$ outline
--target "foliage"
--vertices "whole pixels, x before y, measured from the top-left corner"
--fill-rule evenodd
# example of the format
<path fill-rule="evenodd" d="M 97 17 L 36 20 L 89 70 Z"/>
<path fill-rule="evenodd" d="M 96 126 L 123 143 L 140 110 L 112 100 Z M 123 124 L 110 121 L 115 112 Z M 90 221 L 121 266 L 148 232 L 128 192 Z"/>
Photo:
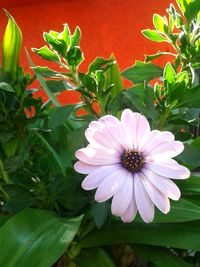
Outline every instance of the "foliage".
<path fill-rule="evenodd" d="M 167 42 L 171 52 L 159 51 L 152 55 L 146 55 L 144 62 L 138 61 L 120 74 L 119 68 L 113 54 L 107 59 L 97 57 L 88 67 L 87 72 L 81 71 L 81 64 L 85 58 L 80 47 L 81 32 L 78 26 L 72 35 L 67 23 L 61 32 L 51 31 L 43 35 L 45 42 L 44 47 L 32 49 L 47 62 L 51 62 L 52 69 L 48 66 L 35 66 L 28 51 L 27 54 L 34 76 L 24 73 L 23 68 L 19 66 L 19 58 L 22 39 L 21 31 L 12 16 L 6 12 L 8 19 L 2 45 L 2 63 L 0 79 L 0 241 L 2 249 L 0 257 L 0 266 L 64 266 L 73 267 L 80 266 L 119 267 L 138 266 L 140 260 L 149 264 L 160 267 L 177 266 L 200 266 L 199 250 L 200 192 L 200 178 L 197 171 L 200 166 L 200 139 L 199 135 L 200 93 L 200 0 L 177 0 L 178 8 L 171 4 L 167 11 L 167 16 L 153 15 L 154 29 L 143 30 L 143 36 L 154 42 Z M 171 202 L 171 212 L 166 216 L 157 211 L 153 224 L 145 225 L 138 216 L 129 226 L 110 216 L 110 201 L 100 204 L 93 201 L 93 193 L 85 193 L 80 186 L 83 176 L 73 170 L 76 150 L 86 144 L 84 133 L 89 123 L 103 115 L 110 114 L 118 116 L 125 107 L 145 115 L 149 120 L 153 129 L 168 130 L 172 131 L 177 139 L 185 143 L 185 151 L 175 159 L 195 173 L 188 180 L 176 182 L 183 192 L 180 202 Z M 58 96 L 67 91 L 77 91 L 81 98 L 77 103 L 61 106 Z M 48 96 L 48 101 L 44 103 L 33 95 L 41 89 L 35 89 L 34 80 L 38 81 Z M 122 76 L 133 83 L 132 87 L 123 90 Z M 164 67 L 156 63 L 161 56 L 167 59 Z"/>

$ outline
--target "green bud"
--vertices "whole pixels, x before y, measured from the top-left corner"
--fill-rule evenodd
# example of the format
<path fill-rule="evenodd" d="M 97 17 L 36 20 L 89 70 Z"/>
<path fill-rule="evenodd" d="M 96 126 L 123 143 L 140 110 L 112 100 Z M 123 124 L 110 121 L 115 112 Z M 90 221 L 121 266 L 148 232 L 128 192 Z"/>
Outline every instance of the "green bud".
<path fill-rule="evenodd" d="M 3 39 L 2 50 L 2 72 L 3 76 L 8 78 L 11 82 L 16 80 L 16 75 L 18 67 L 19 57 L 21 47 L 22 39 L 22 35 L 20 30 L 18 26 L 12 16 L 5 10 L 4 10 L 6 14 L 8 17 L 8 24 L 7 24 Z"/>

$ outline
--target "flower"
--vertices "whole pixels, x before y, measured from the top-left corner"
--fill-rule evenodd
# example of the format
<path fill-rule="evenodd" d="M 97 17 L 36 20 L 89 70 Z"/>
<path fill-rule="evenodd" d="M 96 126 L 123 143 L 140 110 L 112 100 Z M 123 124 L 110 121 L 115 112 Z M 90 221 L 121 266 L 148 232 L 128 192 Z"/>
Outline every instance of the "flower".
<path fill-rule="evenodd" d="M 135 218 L 137 210 L 144 221 L 148 223 L 152 221 L 154 217 L 154 205 L 163 213 L 168 213 L 170 209 L 170 205 L 169 198 L 177 201 L 180 197 L 180 191 L 177 185 L 170 179 L 187 179 L 190 175 L 189 170 L 172 159 L 183 151 L 184 147 L 182 143 L 174 140 L 174 135 L 168 131 L 151 130 L 147 119 L 141 114 L 132 112 L 130 109 L 126 109 L 122 112 L 121 121 L 111 115 L 107 115 L 96 121 L 91 122 L 85 134 L 89 144 L 86 148 L 79 149 L 76 153 L 76 157 L 80 160 L 73 165 L 76 171 L 83 174 L 88 174 L 82 183 L 82 188 L 86 190 L 92 190 L 97 188 L 95 195 L 96 202 L 103 202 L 112 198 L 111 210 L 113 215 L 121 217 L 122 221 L 126 222 L 130 222 Z"/>

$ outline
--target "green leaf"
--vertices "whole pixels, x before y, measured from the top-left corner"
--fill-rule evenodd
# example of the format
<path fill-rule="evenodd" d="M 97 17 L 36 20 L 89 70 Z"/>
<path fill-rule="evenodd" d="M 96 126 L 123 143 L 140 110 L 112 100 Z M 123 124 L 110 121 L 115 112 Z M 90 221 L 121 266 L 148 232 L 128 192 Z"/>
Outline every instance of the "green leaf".
<path fill-rule="evenodd" d="M 173 4 L 170 4 L 170 8 L 167 10 L 170 16 L 170 22 L 171 26 L 170 24 L 171 32 L 172 32 L 174 28 L 174 23 L 177 28 L 181 28 L 183 24 L 183 20 L 181 16 L 176 10 Z"/>
<path fill-rule="evenodd" d="M 53 93 L 49 89 L 45 81 L 41 75 L 37 73 L 36 74 L 36 75 L 40 83 L 47 94 L 54 105 L 58 107 L 59 105 L 60 107 L 60 104 Z M 34 68 L 35 67 L 33 62 L 27 50 L 25 49 L 26 54 L 29 62 L 32 68 Z M 39 66 L 38 68 L 40 68 Z"/>
<path fill-rule="evenodd" d="M 53 156 L 55 160 L 55 161 L 60 169 L 61 172 L 64 177 L 65 175 L 65 167 L 62 161 L 62 158 L 61 157 L 55 150 L 42 135 L 37 132 L 35 132 L 36 135 L 42 142 L 46 147 L 48 150 Z"/>
<path fill-rule="evenodd" d="M 84 60 L 84 57 L 82 52 L 80 48 L 76 46 L 76 47 L 71 48 L 67 53 L 66 59 L 67 59 L 69 65 L 74 67 L 77 68 L 80 63 Z"/>
<path fill-rule="evenodd" d="M 66 122 L 66 121 L 74 110 L 75 105 L 68 105 L 64 106 L 58 107 L 53 112 L 49 120 L 49 127 L 54 129 Z"/>
<path fill-rule="evenodd" d="M 166 18 L 163 17 L 157 14 L 154 14 L 153 17 L 153 23 L 156 29 L 157 30 L 161 32 L 162 33 L 166 32 L 165 31 L 165 27 L 167 26 L 166 23 Z"/>
<path fill-rule="evenodd" d="M 4 82 L 0 82 L 0 90 L 2 90 L 8 92 L 15 92 L 15 91 L 9 84 Z"/>
<path fill-rule="evenodd" d="M 21 47 L 22 39 L 22 35 L 20 30 L 18 26 L 12 16 L 5 10 L 4 10 L 6 14 L 8 17 L 8 23 L 4 34 L 2 46 L 2 74 L 9 77 L 12 81 L 16 80 L 16 75 L 18 67 L 18 64 Z"/>
<path fill-rule="evenodd" d="M 106 70 L 105 75 L 105 82 L 104 86 L 105 88 L 109 88 L 111 84 L 115 85 L 112 87 L 112 97 L 114 97 L 119 93 L 122 91 L 123 87 L 122 79 L 120 73 L 119 67 L 117 63 L 116 63 Z M 110 58 L 112 60 L 115 62 L 115 58 L 113 54 Z"/>
<path fill-rule="evenodd" d="M 199 194 L 200 192 L 200 177 L 198 176 L 191 176 L 190 178 L 184 181 L 177 181 L 177 184 L 183 193 L 187 195 L 191 195 L 191 193 Z"/>
<path fill-rule="evenodd" d="M 108 202 L 99 203 L 95 202 L 92 205 L 91 212 L 96 224 L 97 228 L 101 228 L 104 224 L 108 218 L 110 211 L 109 212 L 110 207 Z"/>
<path fill-rule="evenodd" d="M 45 41 L 49 44 L 52 49 L 58 52 L 61 56 L 65 57 L 66 55 L 67 48 L 66 45 L 65 41 L 63 40 L 61 35 L 60 34 L 60 39 L 58 39 L 59 34 L 54 32 L 52 34 L 52 31 L 48 33 L 44 32 L 43 35 Z"/>
<path fill-rule="evenodd" d="M 170 223 L 187 222 L 191 221 L 200 220 L 200 207 L 192 202 L 188 200 L 184 199 L 180 199 L 179 201 L 171 201 L 171 206 L 170 211 L 168 214 L 164 214 L 160 212 L 160 211 L 156 209 L 154 218 L 153 223 Z M 135 222 L 143 222 L 141 218 L 138 213 L 134 221 Z M 181 183 L 184 184 L 184 182 Z"/>
<path fill-rule="evenodd" d="M 128 99 L 129 100 L 133 106 L 132 109 L 134 108 L 137 111 L 143 114 L 148 118 L 150 118 L 153 120 L 155 120 L 156 116 L 157 116 L 155 111 L 154 100 L 154 93 L 152 88 L 150 87 L 145 88 L 143 84 L 139 84 L 135 86 L 126 90 L 125 90 L 124 94 L 126 98 L 126 103 Z M 121 99 L 118 100 L 121 101 Z"/>
<path fill-rule="evenodd" d="M 115 265 L 114 263 L 108 255 L 103 249 L 99 248 L 95 248 L 93 249 L 87 250 L 84 256 L 78 259 L 77 262 L 78 263 L 80 267 L 115 267 Z"/>
<path fill-rule="evenodd" d="M 45 66 L 46 67 L 34 66 L 36 67 L 32 67 L 32 68 L 36 74 L 38 74 L 46 77 L 55 78 L 63 78 L 68 75 L 66 74 L 68 73 L 58 72 L 53 70 Z"/>
<path fill-rule="evenodd" d="M 145 37 L 152 41 L 159 42 L 167 42 L 169 41 L 165 38 L 167 37 L 164 37 L 158 32 L 154 30 L 146 29 L 147 30 L 143 30 L 142 32 Z"/>
<path fill-rule="evenodd" d="M 101 230 L 95 231 L 84 238 L 83 238 L 79 244 L 79 248 L 87 248 L 97 246 L 104 246 L 113 244 L 126 243 L 135 243 L 153 245 L 157 246 L 170 247 L 184 249 L 192 249 L 200 251 L 199 233 L 200 233 L 199 225 L 199 221 L 196 221 L 188 223 L 178 223 L 160 224 L 156 224 L 134 223 L 127 225 L 120 223 L 106 228 Z"/>
<path fill-rule="evenodd" d="M 174 253 L 173 252 L 166 248 L 162 248 L 153 246 L 137 245 L 133 245 L 134 250 L 147 260 L 155 264 L 155 267 L 191 267 L 194 265 L 191 265 L 179 257 Z"/>
<path fill-rule="evenodd" d="M 77 26 L 73 35 L 71 35 L 71 47 L 73 48 L 75 46 L 79 46 L 80 42 L 81 34 L 80 28 L 78 27 Z"/>
<path fill-rule="evenodd" d="M 176 79 L 176 74 L 174 69 L 170 63 L 171 62 L 168 62 L 165 67 L 164 69 L 163 76 L 165 88 L 166 93 L 169 94 L 173 90 Z"/>
<path fill-rule="evenodd" d="M 139 83 L 143 83 L 144 81 L 148 82 L 153 79 L 159 77 L 161 77 L 163 72 L 162 68 L 154 64 L 150 63 L 145 63 L 137 60 L 134 66 L 129 68 L 122 72 L 122 76 L 136 84 Z"/>
<path fill-rule="evenodd" d="M 3 225 L 0 229 L 0 243 L 1 249 L 0 266 L 13 267 L 50 267 L 62 256 L 78 231 L 82 218 L 83 217 L 71 218 L 72 219 L 58 217 L 53 213 L 48 211 L 32 209 L 27 209 L 14 216 Z M 12 257 L 10 256 L 12 252 Z"/>
<path fill-rule="evenodd" d="M 104 58 L 98 57 L 90 64 L 89 69 L 89 73 L 94 72 L 97 70 L 101 70 L 105 69 L 107 65 L 112 65 L 114 63 L 113 60 L 110 59 L 106 60 Z"/>
<path fill-rule="evenodd" d="M 177 97 L 178 97 L 179 101 L 177 105 L 177 107 L 182 107 L 199 108 L 200 106 L 200 100 L 199 102 L 200 96 L 200 85 L 197 86 L 192 88 L 186 88 L 186 90 L 182 91 L 181 95 L 180 92 Z M 181 89 L 180 87 L 179 89 Z"/>
<path fill-rule="evenodd" d="M 44 59 L 55 62 L 59 62 L 60 60 L 59 56 L 54 52 L 50 50 L 47 46 L 44 46 L 39 49 L 33 48 L 32 47 L 32 51 L 36 53 Z"/>
<path fill-rule="evenodd" d="M 53 93 L 58 93 L 69 89 L 73 89 L 72 85 L 70 84 L 65 80 L 45 80 L 45 82 L 49 90 Z"/>
<path fill-rule="evenodd" d="M 165 215 L 158 211 L 157 211 L 155 216 L 154 223 L 167 223 L 184 222 L 198 220 L 200 220 L 200 207 L 189 201 L 184 199 L 180 199 L 180 200 L 175 202 L 171 202 L 171 208 L 169 213 Z"/>
<path fill-rule="evenodd" d="M 185 144 L 184 147 L 185 147 L 183 152 L 175 158 L 177 159 L 192 169 L 194 169 L 200 166 L 200 148 L 192 146 L 193 145 Z"/>
<path fill-rule="evenodd" d="M 182 12 L 185 16 L 188 22 L 188 24 L 193 20 L 200 10 L 200 1 L 198 0 L 177 0 L 177 2 Z"/>
<path fill-rule="evenodd" d="M 158 52 L 158 53 L 150 55 L 145 55 L 145 62 L 148 62 L 158 58 L 165 55 L 170 56 L 176 56 L 176 55 L 169 52 Z"/>

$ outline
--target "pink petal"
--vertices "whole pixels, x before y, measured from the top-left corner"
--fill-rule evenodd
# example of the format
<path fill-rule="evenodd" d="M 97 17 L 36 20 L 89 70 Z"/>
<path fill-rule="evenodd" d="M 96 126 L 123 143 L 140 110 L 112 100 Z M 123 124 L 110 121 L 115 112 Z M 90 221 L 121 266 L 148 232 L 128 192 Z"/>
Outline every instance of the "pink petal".
<path fill-rule="evenodd" d="M 113 116 L 109 115 L 103 116 L 105 117 L 100 118 L 101 123 L 105 125 L 106 128 L 110 133 L 117 143 L 121 145 L 121 147 L 126 148 L 126 138 L 124 138 L 124 132 L 121 123 L 118 119 Z"/>
<path fill-rule="evenodd" d="M 180 198 L 181 194 L 179 189 L 175 183 L 169 179 L 165 177 L 159 175 L 148 170 L 146 170 L 145 167 L 142 171 L 147 179 L 150 180 L 153 185 L 164 194 L 168 196 L 170 198 L 174 200 L 178 200 Z"/>
<path fill-rule="evenodd" d="M 124 138 L 126 138 L 126 149 L 133 149 L 134 147 L 137 143 L 137 128 L 138 122 L 140 115 L 139 113 L 133 113 L 130 109 L 126 109 L 122 112 L 121 119 L 121 123 L 124 130 L 124 134 L 125 134 Z"/>
<path fill-rule="evenodd" d="M 95 196 L 95 200 L 98 202 L 103 202 L 107 200 L 113 196 L 119 189 L 122 185 L 127 175 L 127 171 L 123 168 L 120 169 L 114 172 L 109 176 L 108 176 L 102 181 L 97 190 Z"/>
<path fill-rule="evenodd" d="M 133 189 L 132 198 L 129 205 L 127 210 L 126 211 L 121 217 L 122 221 L 126 223 L 128 223 L 134 220 L 135 217 L 137 213 L 137 208 L 135 199 L 134 190 L 134 183 L 133 185 Z"/>
<path fill-rule="evenodd" d="M 83 189 L 88 190 L 92 190 L 98 187 L 105 178 L 120 169 L 121 169 L 121 165 L 119 164 L 115 164 L 117 165 L 111 165 L 101 166 L 97 168 L 84 179 L 81 186 L 82 186 Z"/>
<path fill-rule="evenodd" d="M 98 121 L 93 121 L 88 125 L 90 126 L 86 129 L 85 134 L 86 137 L 89 142 L 95 141 L 93 139 L 93 137 L 94 133 L 99 130 L 105 127 L 103 124 Z"/>
<path fill-rule="evenodd" d="M 154 217 L 154 206 L 152 201 L 147 193 L 143 183 L 143 177 L 141 176 L 137 173 L 135 173 L 134 176 L 134 183 L 135 197 L 137 208 L 143 220 L 147 223 L 152 222 Z"/>
<path fill-rule="evenodd" d="M 162 176 L 174 179 L 185 179 L 189 178 L 190 174 L 190 172 L 187 168 L 183 166 L 178 164 L 175 160 L 171 159 L 169 159 L 163 162 L 149 162 L 145 163 L 145 168 L 158 174 Z"/>
<path fill-rule="evenodd" d="M 94 149 L 94 148 L 88 146 L 88 147 L 80 149 L 81 150 L 76 151 L 76 156 L 79 160 L 84 162 L 85 163 L 93 165 L 104 165 L 115 164 L 120 163 L 121 159 L 120 158 L 121 155 L 115 151 L 106 149 L 104 148 L 103 147 Z"/>
<path fill-rule="evenodd" d="M 168 197 L 164 194 L 159 191 L 144 175 L 143 183 L 150 198 L 153 202 L 158 208 L 161 212 L 167 214 L 169 212 L 170 208 L 170 203 Z"/>
<path fill-rule="evenodd" d="M 93 136 L 93 137 L 97 144 L 98 144 L 105 147 L 119 152 L 122 153 L 124 149 L 123 148 L 121 145 L 112 134 L 111 135 L 110 129 L 105 128 L 98 131 L 96 131 Z"/>
<path fill-rule="evenodd" d="M 184 149 L 182 142 L 176 141 L 170 141 L 172 142 L 160 143 L 158 146 L 151 150 L 152 151 L 148 153 L 148 157 L 152 160 L 161 159 L 162 157 L 162 162 L 164 159 L 168 159 L 176 156 L 181 153 Z"/>
<path fill-rule="evenodd" d="M 147 139 L 145 144 L 144 145 L 142 149 L 143 153 L 145 156 L 159 145 L 163 143 L 169 142 L 174 140 L 174 135 L 170 132 L 166 131 L 162 132 L 155 130 L 151 132 Z"/>
<path fill-rule="evenodd" d="M 112 213 L 112 214 L 117 216 L 121 216 L 125 213 L 128 208 L 129 205 L 132 198 L 133 190 L 133 174 L 129 172 L 127 172 L 127 176 L 126 176 L 122 185 L 113 198 L 111 207 Z"/>
<path fill-rule="evenodd" d="M 146 142 L 147 138 L 148 139 L 150 132 L 150 126 L 148 121 L 144 116 L 140 116 L 138 123 L 137 132 L 137 142 L 138 144 L 136 146 L 137 149 L 141 150 Z"/>
<path fill-rule="evenodd" d="M 108 128 L 113 126 L 117 126 L 117 128 L 120 124 L 120 121 L 115 117 L 111 115 L 106 115 L 99 119 L 99 121 L 103 124 Z"/>
<path fill-rule="evenodd" d="M 82 174 L 88 174 L 90 173 L 99 167 L 100 166 L 90 165 L 80 161 L 77 161 L 74 166 L 75 171 L 76 171 Z"/>

